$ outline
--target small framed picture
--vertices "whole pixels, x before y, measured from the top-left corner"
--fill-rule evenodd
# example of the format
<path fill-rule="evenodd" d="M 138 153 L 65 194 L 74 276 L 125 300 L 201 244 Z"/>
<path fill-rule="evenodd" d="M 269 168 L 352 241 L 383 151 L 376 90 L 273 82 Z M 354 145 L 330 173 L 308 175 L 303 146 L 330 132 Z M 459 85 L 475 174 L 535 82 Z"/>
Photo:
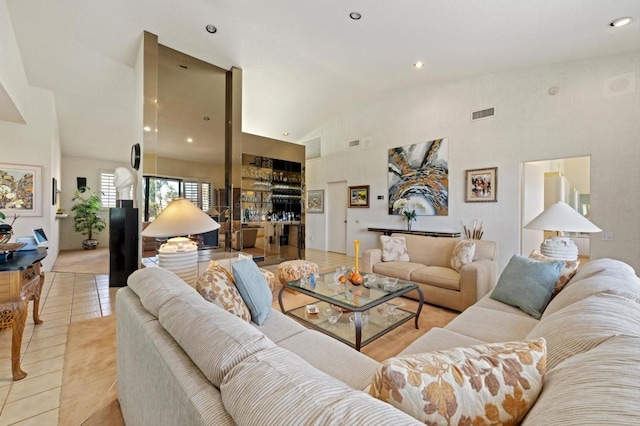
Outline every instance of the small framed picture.
<path fill-rule="evenodd" d="M 497 167 L 491 168 L 466 170 L 465 198 L 465 202 L 497 202 Z"/>
<path fill-rule="evenodd" d="M 324 213 L 324 190 L 309 190 L 307 194 L 307 213 Z"/>
<path fill-rule="evenodd" d="M 365 185 L 363 186 L 351 186 L 348 188 L 349 194 L 349 208 L 369 208 L 369 185 Z"/>

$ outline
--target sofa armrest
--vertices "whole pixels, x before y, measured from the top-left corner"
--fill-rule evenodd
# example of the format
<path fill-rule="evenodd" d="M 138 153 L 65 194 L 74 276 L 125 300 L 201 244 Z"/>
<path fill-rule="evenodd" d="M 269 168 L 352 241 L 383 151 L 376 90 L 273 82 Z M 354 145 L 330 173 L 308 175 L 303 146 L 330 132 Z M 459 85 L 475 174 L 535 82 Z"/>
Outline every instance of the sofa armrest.
<path fill-rule="evenodd" d="M 373 249 L 368 249 L 363 251 L 362 262 L 362 267 L 361 265 L 362 272 L 367 273 L 373 273 L 372 269 L 375 264 L 382 262 L 381 256 L 382 254 L 382 250 L 378 248 Z"/>
<path fill-rule="evenodd" d="M 463 266 L 460 271 L 460 289 L 462 297 L 462 301 L 463 305 L 461 311 L 472 305 L 485 296 L 488 292 L 492 290 L 496 283 L 497 275 L 497 261 L 486 259 L 479 259 Z"/>

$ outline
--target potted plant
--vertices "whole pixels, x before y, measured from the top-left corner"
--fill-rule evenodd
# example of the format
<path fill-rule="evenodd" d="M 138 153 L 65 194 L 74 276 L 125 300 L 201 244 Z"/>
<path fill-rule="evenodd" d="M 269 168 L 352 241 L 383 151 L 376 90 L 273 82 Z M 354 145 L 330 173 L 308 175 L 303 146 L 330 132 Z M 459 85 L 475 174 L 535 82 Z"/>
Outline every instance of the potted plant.
<path fill-rule="evenodd" d="M 82 234 L 87 236 L 82 245 L 84 249 L 94 249 L 98 246 L 99 242 L 93 238 L 93 232 L 98 233 L 105 229 L 106 225 L 105 221 L 98 213 L 102 207 L 101 200 L 99 194 L 91 191 L 90 187 L 85 187 L 76 191 L 71 201 L 75 202 L 71 209 L 74 214 L 74 230 Z"/>

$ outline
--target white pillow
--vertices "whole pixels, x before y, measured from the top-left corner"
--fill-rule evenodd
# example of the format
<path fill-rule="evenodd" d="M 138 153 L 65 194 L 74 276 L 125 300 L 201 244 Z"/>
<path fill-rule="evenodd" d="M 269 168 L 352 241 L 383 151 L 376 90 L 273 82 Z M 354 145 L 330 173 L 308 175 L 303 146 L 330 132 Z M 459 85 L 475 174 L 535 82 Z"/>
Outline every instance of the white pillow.
<path fill-rule="evenodd" d="M 455 246 L 451 256 L 450 263 L 451 268 L 459 272 L 464 265 L 472 262 L 474 257 L 475 251 L 476 246 L 474 242 L 467 240 L 461 240 Z"/>
<path fill-rule="evenodd" d="M 394 261 L 407 262 L 411 260 L 407 251 L 406 240 L 404 237 L 400 237 L 380 236 L 382 247 L 382 261 L 387 262 Z"/>

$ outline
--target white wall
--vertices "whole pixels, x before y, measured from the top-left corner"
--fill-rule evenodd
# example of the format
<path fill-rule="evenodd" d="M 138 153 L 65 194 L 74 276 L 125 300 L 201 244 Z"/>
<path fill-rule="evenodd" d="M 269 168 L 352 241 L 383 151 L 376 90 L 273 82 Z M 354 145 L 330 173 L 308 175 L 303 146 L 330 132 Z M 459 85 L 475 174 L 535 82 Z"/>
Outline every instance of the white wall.
<path fill-rule="evenodd" d="M 60 228 L 60 250 L 82 249 L 82 242 L 86 237 L 74 231 L 73 224 L 73 214 L 71 211 L 73 204 L 72 199 L 77 188 L 77 177 L 86 177 L 87 181 L 87 186 L 93 191 L 100 191 L 99 179 L 99 175 L 102 170 L 109 172 L 113 172 L 116 167 L 130 167 L 128 163 L 100 160 L 69 156 L 62 156 L 62 174 L 60 183 L 61 195 L 61 206 L 66 212 L 70 214 L 68 218 L 64 219 L 60 219 L 61 223 Z M 104 231 L 93 235 L 93 238 L 98 239 L 100 247 L 109 247 L 109 210 L 105 208 L 99 213 L 105 219 L 107 226 Z M 136 188 L 133 190 L 137 192 Z"/>
<path fill-rule="evenodd" d="M 52 93 L 46 90 L 28 87 L 27 107 L 25 117 L 27 124 L 21 124 L 4 121 L 0 121 L 0 145 L 2 154 L 0 158 L 1 163 L 41 166 L 42 170 L 40 178 L 40 193 L 35 195 L 41 206 L 42 215 L 37 217 L 20 216 L 14 225 L 14 236 L 32 236 L 31 229 L 42 227 L 49 238 L 49 248 L 48 255 L 43 262 L 43 267 L 45 271 L 50 269 L 58 255 L 59 245 L 58 233 L 59 229 L 59 222 L 55 217 L 55 207 L 52 203 L 52 177 L 60 178 L 60 143 L 58 132 L 56 111 Z"/>
<path fill-rule="evenodd" d="M 441 138 L 449 138 L 449 217 L 419 217 L 415 229 L 461 231 L 460 220 L 469 225 L 475 219 L 484 223 L 484 239 L 497 241 L 500 252 L 500 269 L 520 247 L 520 164 L 525 161 L 591 155 L 591 187 L 592 221 L 605 231 L 615 233 L 615 242 L 602 242 L 598 234 L 592 237 L 591 252 L 593 258 L 610 257 L 625 261 L 640 271 L 640 97 L 637 88 L 633 93 L 616 96 L 605 84 L 605 80 L 629 72 L 637 74 L 640 67 L 640 53 L 503 73 L 450 83 L 408 89 L 336 117 L 301 140 L 321 137 L 323 157 L 307 162 L 307 189 L 327 189 L 327 182 L 346 179 L 349 185 L 371 185 L 370 209 L 348 209 L 347 241 L 360 238 L 363 249 L 376 246 L 378 235 L 365 230 L 371 226 L 404 227 L 400 217 L 387 215 L 387 152 L 389 148 Z M 464 170 L 498 166 L 497 203 L 464 203 Z M 331 217 L 307 214 L 307 247 L 324 250 L 326 246 L 325 228 L 331 225 Z M 496 117 L 470 122 L 470 112 L 488 107 L 496 107 Z M 349 140 L 370 138 L 370 148 L 346 149 Z M 550 86 L 558 86 L 561 90 L 554 97 L 547 93 Z M 353 244 L 348 244 L 349 253 L 353 254 Z M 377 200 L 377 195 L 384 195 L 384 200 Z"/>
<path fill-rule="evenodd" d="M 0 0 L 0 120 L 25 124 L 25 117 L 27 109 L 28 88 L 28 84 L 23 64 L 7 8 L 5 0 Z"/>

